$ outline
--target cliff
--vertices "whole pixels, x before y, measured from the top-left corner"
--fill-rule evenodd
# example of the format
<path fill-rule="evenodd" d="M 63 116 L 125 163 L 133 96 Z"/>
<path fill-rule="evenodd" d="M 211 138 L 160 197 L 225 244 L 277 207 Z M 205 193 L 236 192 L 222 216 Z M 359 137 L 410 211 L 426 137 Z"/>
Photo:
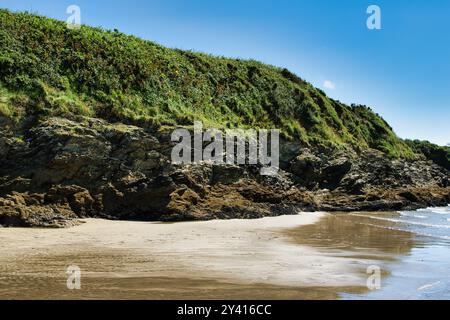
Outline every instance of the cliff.
<path fill-rule="evenodd" d="M 63 22 L 33 15 L 0 11 L 0 226 L 71 226 L 78 217 L 102 217 L 114 219 L 175 220 L 226 218 L 248 218 L 294 213 L 303 210 L 351 211 L 356 210 L 394 210 L 446 204 L 450 202 L 450 179 L 446 149 L 400 139 L 381 117 L 365 106 L 349 106 L 329 98 L 323 92 L 287 70 L 252 61 L 230 59 L 171 49 L 121 33 L 83 26 L 80 30 L 69 30 Z M 170 132 L 177 127 L 191 128 L 194 121 L 202 121 L 206 128 L 281 128 L 281 169 L 276 176 L 261 176 L 257 166 L 216 165 L 208 163 L 197 165 L 173 165 L 170 160 L 171 149 Z"/>

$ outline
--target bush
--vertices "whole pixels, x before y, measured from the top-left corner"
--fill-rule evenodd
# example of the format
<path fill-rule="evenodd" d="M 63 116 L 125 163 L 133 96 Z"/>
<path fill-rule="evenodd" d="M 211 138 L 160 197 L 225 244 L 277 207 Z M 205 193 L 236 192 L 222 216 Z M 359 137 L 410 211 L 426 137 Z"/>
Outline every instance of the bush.
<path fill-rule="evenodd" d="M 21 104 L 11 103 L 13 96 L 27 96 L 25 111 L 29 114 L 54 115 L 74 114 L 99 117 L 112 121 L 123 121 L 165 126 L 190 125 L 196 120 L 204 121 L 206 125 L 218 128 L 238 127 L 247 128 L 278 128 L 286 138 L 299 140 L 305 143 L 316 143 L 322 146 L 363 149 L 369 146 L 403 158 L 412 155 L 411 148 L 398 138 L 384 120 L 364 106 L 349 106 L 330 99 L 322 92 L 288 70 L 253 61 L 223 58 L 189 51 L 168 49 L 154 43 L 121 33 L 83 26 L 78 30 L 69 30 L 64 22 L 25 13 L 11 13 L 6 10 L 0 10 L 0 85 L 9 90 L 7 102 L 0 100 L 0 111 L 4 117 L 24 117 Z"/>

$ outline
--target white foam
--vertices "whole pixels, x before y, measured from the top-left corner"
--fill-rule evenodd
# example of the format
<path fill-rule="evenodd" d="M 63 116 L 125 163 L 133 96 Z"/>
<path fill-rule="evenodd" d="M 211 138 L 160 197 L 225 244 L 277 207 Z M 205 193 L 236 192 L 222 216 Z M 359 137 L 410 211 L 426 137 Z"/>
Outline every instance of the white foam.
<path fill-rule="evenodd" d="M 434 213 L 441 214 L 450 214 L 450 207 L 446 207 L 448 208 L 429 208 L 428 210 Z"/>
<path fill-rule="evenodd" d="M 353 216 L 361 217 L 365 217 L 371 219 L 391 222 L 404 224 L 409 225 L 414 225 L 427 227 L 434 228 L 439 228 L 450 229 L 450 225 L 432 224 L 428 223 L 418 222 L 407 220 L 396 219 L 390 218 L 371 216 L 367 215 L 363 215 L 353 214 Z"/>
<path fill-rule="evenodd" d="M 427 284 L 417 289 L 417 291 L 423 291 L 431 289 L 439 285 L 440 283 L 441 285 L 441 281 L 438 281 L 434 283 Z"/>
<path fill-rule="evenodd" d="M 416 218 L 421 219 L 427 219 L 430 217 L 428 216 L 415 214 L 414 212 L 399 212 L 401 216 L 408 217 Z"/>

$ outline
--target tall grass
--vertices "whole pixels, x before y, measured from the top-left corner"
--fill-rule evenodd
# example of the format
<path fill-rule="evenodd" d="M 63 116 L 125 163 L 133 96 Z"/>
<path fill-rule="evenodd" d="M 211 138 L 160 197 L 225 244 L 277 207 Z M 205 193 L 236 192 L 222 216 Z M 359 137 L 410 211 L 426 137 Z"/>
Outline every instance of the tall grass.
<path fill-rule="evenodd" d="M 378 149 L 393 157 L 410 157 L 414 154 L 410 147 L 397 137 L 387 123 L 365 106 L 349 106 L 329 98 L 325 94 L 290 71 L 251 60 L 232 59 L 188 51 L 169 49 L 154 43 L 118 32 L 83 26 L 78 30 L 69 30 L 63 22 L 25 13 L 12 13 L 6 10 L 0 10 L 0 83 L 4 91 L 0 91 L 0 114 L 7 117 L 22 117 L 30 114 L 47 115 L 74 114 L 99 117 L 112 121 L 123 121 L 149 124 L 155 126 L 191 126 L 195 120 L 203 121 L 205 127 L 228 128 L 280 128 L 285 138 L 298 140 L 305 144 L 330 148 L 348 148 L 363 149 L 369 147 Z"/>

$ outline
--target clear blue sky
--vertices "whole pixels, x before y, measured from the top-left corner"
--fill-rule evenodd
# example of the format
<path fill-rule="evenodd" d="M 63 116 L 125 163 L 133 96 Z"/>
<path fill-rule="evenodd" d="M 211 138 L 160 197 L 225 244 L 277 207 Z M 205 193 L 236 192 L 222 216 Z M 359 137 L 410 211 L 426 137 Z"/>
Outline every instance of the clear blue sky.
<path fill-rule="evenodd" d="M 73 3 L 81 7 L 82 23 L 111 29 L 115 28 L 167 46 L 193 50 L 234 57 L 252 58 L 290 69 L 316 86 L 324 89 L 329 96 L 347 103 L 361 103 L 370 106 L 390 123 L 401 137 L 426 139 L 442 145 L 450 142 L 450 0 L 397 0 L 393 1 L 335 0 L 225 0 L 221 1 L 209 0 L 97 0 L 0 0 L 0 7 L 21 11 L 27 10 L 62 20 L 67 20 L 66 8 Z M 368 30 L 366 26 L 366 9 L 371 4 L 379 5 L 382 11 L 382 30 Z M 330 89 L 324 87 L 325 80 L 331 82 Z"/>

